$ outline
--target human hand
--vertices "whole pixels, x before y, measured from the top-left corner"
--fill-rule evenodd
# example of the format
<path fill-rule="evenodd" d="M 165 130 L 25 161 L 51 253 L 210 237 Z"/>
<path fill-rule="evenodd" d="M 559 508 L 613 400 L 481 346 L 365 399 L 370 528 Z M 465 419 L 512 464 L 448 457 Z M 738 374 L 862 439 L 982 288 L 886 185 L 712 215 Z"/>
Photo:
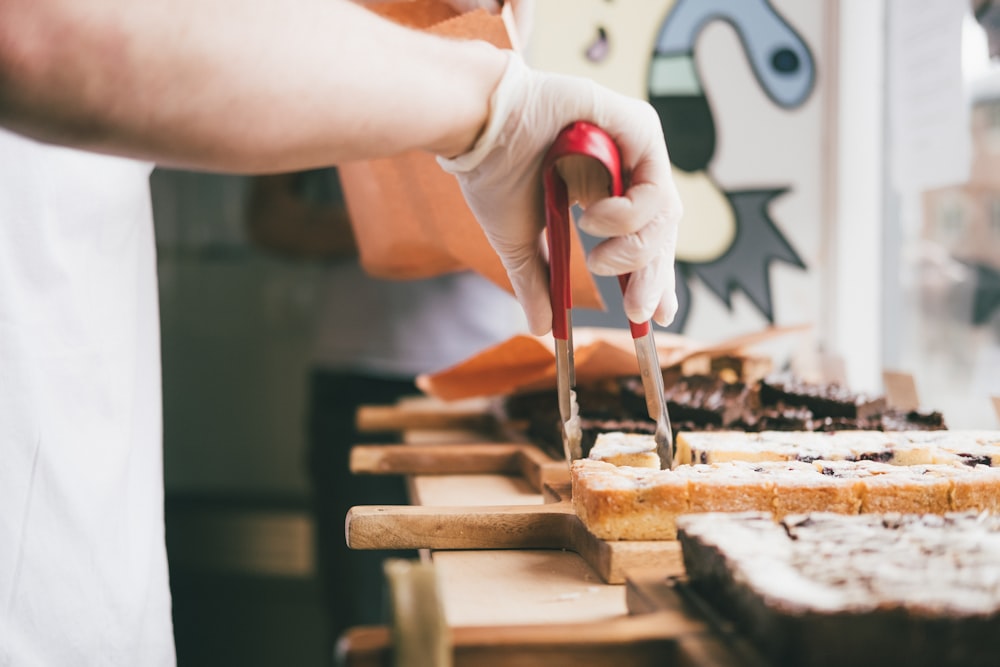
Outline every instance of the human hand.
<path fill-rule="evenodd" d="M 632 274 L 624 298 L 625 315 L 635 323 L 652 319 L 663 326 L 671 322 L 677 310 L 673 263 L 682 206 L 670 170 L 670 164 L 659 118 L 648 103 L 613 92 L 587 79 L 540 72 L 529 69 L 520 57 L 513 53 L 490 102 L 490 118 L 472 150 L 452 159 L 438 158 L 441 165 L 457 177 L 467 201 L 509 274 L 515 294 L 525 311 L 532 332 L 539 335 L 551 330 L 551 310 L 543 235 L 544 221 L 541 160 L 559 131 L 576 120 L 590 121 L 608 133 L 619 146 L 628 188 L 623 197 L 608 197 L 607 180 L 591 169 L 561 170 L 571 198 L 585 209 L 577 224 L 583 231 L 605 239 L 592 250 L 587 259 L 588 270 L 598 275 Z"/>

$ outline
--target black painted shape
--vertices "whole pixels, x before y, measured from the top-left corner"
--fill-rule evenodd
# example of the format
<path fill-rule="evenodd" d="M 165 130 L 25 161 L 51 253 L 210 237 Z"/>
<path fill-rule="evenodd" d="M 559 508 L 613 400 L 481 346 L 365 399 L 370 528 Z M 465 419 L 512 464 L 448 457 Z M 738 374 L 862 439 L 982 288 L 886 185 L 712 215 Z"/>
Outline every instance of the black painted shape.
<path fill-rule="evenodd" d="M 714 155 L 716 144 L 716 131 L 713 117 L 707 98 L 703 95 L 679 96 L 657 96 L 649 93 L 649 101 L 659 115 L 666 140 L 672 165 L 687 172 L 706 170 Z"/>
<path fill-rule="evenodd" d="M 738 288 L 745 293 L 759 311 L 769 322 L 774 323 L 774 315 L 769 271 L 771 262 L 780 260 L 803 269 L 807 267 L 769 215 L 768 204 L 774 198 L 786 192 L 787 188 L 777 189 L 735 191 L 726 193 L 734 209 L 737 222 L 736 237 L 732 245 L 722 257 L 711 262 L 686 264 L 692 274 L 696 276 L 732 310 L 731 293 Z"/>

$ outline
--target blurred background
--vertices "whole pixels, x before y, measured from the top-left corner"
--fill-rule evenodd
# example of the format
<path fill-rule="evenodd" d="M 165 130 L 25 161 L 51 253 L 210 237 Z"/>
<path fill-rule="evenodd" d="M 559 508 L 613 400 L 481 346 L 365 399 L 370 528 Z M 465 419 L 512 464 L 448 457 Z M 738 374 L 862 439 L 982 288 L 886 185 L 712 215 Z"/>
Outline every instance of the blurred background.
<path fill-rule="evenodd" d="M 991 397 L 1000 396 L 1000 66 L 1000 8 L 981 0 L 862 0 L 703 2 L 684 0 L 539 0 L 527 60 L 544 69 L 580 74 L 652 102 L 661 113 L 686 212 L 678 254 L 678 285 L 682 308 L 672 330 L 709 342 L 775 325 L 812 324 L 808 334 L 772 343 L 777 365 L 826 378 L 838 377 L 858 391 L 881 392 L 885 369 L 913 375 L 923 409 L 941 410 L 950 428 L 998 428 Z M 180 665 L 330 664 L 313 554 L 314 538 L 304 457 L 309 349 L 322 300 L 323 261 L 291 260 L 257 249 L 246 238 L 249 178 L 157 169 L 152 176 L 159 263 L 163 356 L 167 525 Z M 617 286 L 602 285 L 609 310 L 575 315 L 577 324 L 622 325 Z"/>

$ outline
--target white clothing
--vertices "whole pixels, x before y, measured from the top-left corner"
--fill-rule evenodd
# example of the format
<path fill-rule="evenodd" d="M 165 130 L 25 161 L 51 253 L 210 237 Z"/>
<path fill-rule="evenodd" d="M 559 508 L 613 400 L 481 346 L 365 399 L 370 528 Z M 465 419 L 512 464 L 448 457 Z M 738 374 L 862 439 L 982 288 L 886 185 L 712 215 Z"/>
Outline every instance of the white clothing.
<path fill-rule="evenodd" d="M 516 334 L 527 332 L 523 310 L 514 298 L 479 275 L 469 272 L 457 273 L 416 281 L 393 281 L 373 279 L 367 275 L 356 261 L 331 262 L 324 288 L 325 292 L 314 350 L 314 364 L 323 369 L 354 372 L 388 378 L 410 378 L 422 373 L 442 370 Z"/>
<path fill-rule="evenodd" d="M 0 130 L 0 665 L 8 667 L 111 665 L 153 667 L 175 664 L 164 532 L 159 337 L 155 251 L 148 182 L 151 165 L 45 145 Z"/>

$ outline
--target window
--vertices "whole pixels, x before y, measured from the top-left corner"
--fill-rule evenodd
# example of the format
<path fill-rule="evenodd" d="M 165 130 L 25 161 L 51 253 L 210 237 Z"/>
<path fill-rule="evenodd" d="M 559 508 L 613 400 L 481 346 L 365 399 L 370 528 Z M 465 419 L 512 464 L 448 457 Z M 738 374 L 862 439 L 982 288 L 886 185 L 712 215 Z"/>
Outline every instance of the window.
<path fill-rule="evenodd" d="M 896 0 L 889 3 L 887 40 L 890 62 L 921 54 L 920 67 L 888 69 L 886 85 L 887 104 L 905 112 L 895 118 L 926 120 L 901 133 L 886 114 L 890 175 L 886 182 L 889 211 L 885 228 L 883 310 L 882 360 L 885 368 L 913 374 L 923 409 L 941 410 L 950 429 L 995 429 L 999 423 L 991 398 L 1000 396 L 1000 59 L 993 59 L 983 30 L 969 13 L 962 19 L 958 4 L 940 0 L 918 3 Z M 901 27 L 926 27 L 924 43 L 891 40 Z M 934 146 L 939 151 L 920 154 L 913 142 L 941 137 L 948 139 Z M 932 92 L 902 97 L 897 91 Z M 929 157 L 914 167 L 913 154 Z M 933 87 L 918 87 L 923 78 L 934 81 Z M 964 20 L 963 30 L 955 30 L 957 20 Z M 967 137 L 967 150 L 959 145 Z"/>

